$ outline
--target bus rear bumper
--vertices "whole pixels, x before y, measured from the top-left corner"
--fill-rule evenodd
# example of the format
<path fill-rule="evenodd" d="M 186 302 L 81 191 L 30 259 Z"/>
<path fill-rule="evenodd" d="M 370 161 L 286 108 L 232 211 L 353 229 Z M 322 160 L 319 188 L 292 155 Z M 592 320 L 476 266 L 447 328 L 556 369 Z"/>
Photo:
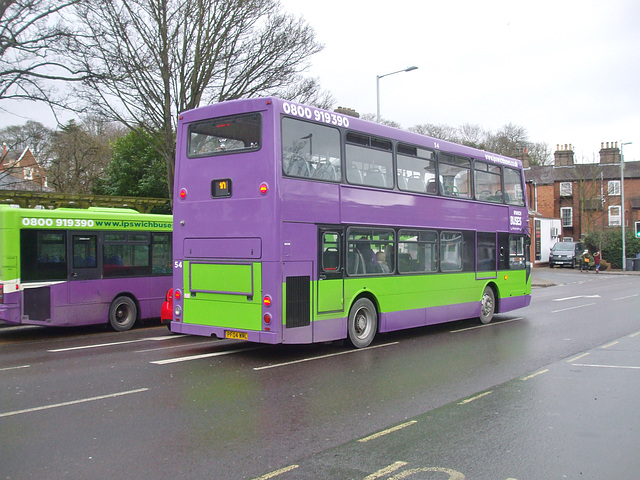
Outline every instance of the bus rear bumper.
<path fill-rule="evenodd" d="M 247 333 L 247 341 L 258 343 L 277 344 L 282 343 L 281 336 L 275 332 L 253 331 L 231 329 L 227 329 L 220 327 L 201 325 L 188 324 L 172 321 L 170 325 L 170 329 L 174 333 L 194 335 L 209 337 L 214 336 L 221 339 L 226 339 L 225 331 Z"/>
<path fill-rule="evenodd" d="M 20 305 L 18 304 L 5 303 L 0 305 L 0 321 L 10 324 L 21 324 Z"/>
<path fill-rule="evenodd" d="M 531 301 L 531 294 L 526 295 L 510 297 L 500 298 L 499 309 L 499 313 L 503 313 L 525 307 L 529 305 Z"/>

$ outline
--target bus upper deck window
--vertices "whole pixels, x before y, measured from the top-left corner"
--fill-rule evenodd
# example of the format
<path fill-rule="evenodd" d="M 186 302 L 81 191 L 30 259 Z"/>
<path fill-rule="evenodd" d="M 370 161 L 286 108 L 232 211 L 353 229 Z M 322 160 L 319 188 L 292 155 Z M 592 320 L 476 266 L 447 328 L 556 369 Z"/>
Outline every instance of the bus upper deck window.
<path fill-rule="evenodd" d="M 190 158 L 258 150 L 261 146 L 262 116 L 258 113 L 253 113 L 203 120 L 189 125 L 188 132 L 188 154 Z"/>

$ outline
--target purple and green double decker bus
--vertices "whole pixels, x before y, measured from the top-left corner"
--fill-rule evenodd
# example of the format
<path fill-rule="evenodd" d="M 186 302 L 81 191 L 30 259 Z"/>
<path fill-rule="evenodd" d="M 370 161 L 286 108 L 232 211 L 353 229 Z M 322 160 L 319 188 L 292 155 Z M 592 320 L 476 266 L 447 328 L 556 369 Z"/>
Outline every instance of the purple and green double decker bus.
<path fill-rule="evenodd" d="M 377 333 L 477 317 L 486 324 L 497 314 L 528 306 L 531 290 L 528 217 L 521 161 L 273 97 L 225 102 L 181 113 L 178 124 L 174 213 L 174 317 L 170 329 L 175 332 L 267 343 L 310 343 L 347 339 L 356 347 L 368 347 Z"/>
<path fill-rule="evenodd" d="M 72 326 L 107 323 L 116 331 L 128 330 L 140 319 L 159 317 L 166 292 L 172 286 L 172 217 L 168 215 L 143 214 L 129 209 L 91 207 L 87 209 L 58 208 L 44 209 L 13 208 L 8 205 L 0 205 L 0 322 L 17 325 Z"/>

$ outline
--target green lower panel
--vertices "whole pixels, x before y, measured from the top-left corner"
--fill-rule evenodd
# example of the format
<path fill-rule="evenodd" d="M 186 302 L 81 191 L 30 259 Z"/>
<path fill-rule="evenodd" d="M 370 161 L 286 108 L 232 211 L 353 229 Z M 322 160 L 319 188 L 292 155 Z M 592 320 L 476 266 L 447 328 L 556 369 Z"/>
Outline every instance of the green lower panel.
<path fill-rule="evenodd" d="M 197 263 L 189 262 L 187 271 L 190 275 L 190 290 L 195 291 L 218 292 L 228 292 L 249 295 L 253 295 L 254 280 L 254 265 L 240 264 L 219 264 Z M 257 269 L 256 275 L 260 275 L 260 269 Z M 255 278 L 258 282 L 260 278 Z"/>
<path fill-rule="evenodd" d="M 194 298 L 184 298 L 184 323 L 189 323 L 227 328 L 249 330 L 261 330 L 261 306 L 259 299 L 254 302 L 239 303 L 226 301 L 217 301 L 202 299 L 206 295 L 199 294 Z"/>
<path fill-rule="evenodd" d="M 262 326 L 262 308 L 260 294 L 262 287 L 261 275 L 263 271 L 259 262 L 248 264 L 222 264 L 199 262 L 185 262 L 184 275 L 185 292 L 183 305 L 184 311 L 184 323 L 213 326 L 232 329 L 261 330 Z"/>
<path fill-rule="evenodd" d="M 531 283 L 525 283 L 526 274 L 525 270 L 499 272 L 497 278 L 485 279 L 476 279 L 475 273 L 437 274 L 427 275 L 356 278 L 345 279 L 344 286 L 345 301 L 347 310 L 355 297 L 365 291 L 370 292 L 378 300 L 381 312 L 391 312 L 481 301 L 483 286 L 489 283 L 493 283 L 497 286 L 499 297 L 504 298 L 526 295 L 531 293 Z M 323 288 L 328 292 L 330 280 L 324 280 Z M 324 302 L 330 301 L 325 297 Z"/>

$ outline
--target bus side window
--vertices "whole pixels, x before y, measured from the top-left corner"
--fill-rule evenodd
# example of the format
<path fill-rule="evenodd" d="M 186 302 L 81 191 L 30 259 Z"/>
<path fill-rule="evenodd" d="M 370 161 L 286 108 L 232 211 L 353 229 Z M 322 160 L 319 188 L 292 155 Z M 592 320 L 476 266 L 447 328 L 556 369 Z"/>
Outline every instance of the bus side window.
<path fill-rule="evenodd" d="M 73 256 L 73 268 L 97 268 L 96 255 L 96 251 L 97 239 L 95 235 L 74 235 L 72 240 Z"/>
<path fill-rule="evenodd" d="M 340 235 L 336 232 L 324 232 L 322 238 L 322 270 L 326 272 L 336 272 L 340 270 Z"/>
<path fill-rule="evenodd" d="M 504 168 L 504 189 L 505 203 L 512 205 L 524 206 L 524 197 L 520 172 L 510 168 Z"/>
<path fill-rule="evenodd" d="M 25 229 L 20 231 L 20 258 L 21 278 L 23 282 L 46 280 L 65 280 L 67 276 L 66 245 L 66 237 L 62 231 L 49 231 L 27 230 Z"/>

